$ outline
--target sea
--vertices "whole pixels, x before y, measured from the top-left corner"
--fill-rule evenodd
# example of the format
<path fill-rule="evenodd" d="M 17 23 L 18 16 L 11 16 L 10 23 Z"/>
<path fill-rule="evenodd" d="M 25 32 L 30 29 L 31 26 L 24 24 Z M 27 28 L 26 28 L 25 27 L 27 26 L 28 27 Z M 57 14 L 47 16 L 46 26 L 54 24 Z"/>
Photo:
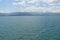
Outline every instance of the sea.
<path fill-rule="evenodd" d="M 0 16 L 0 40 L 60 40 L 60 16 Z"/>

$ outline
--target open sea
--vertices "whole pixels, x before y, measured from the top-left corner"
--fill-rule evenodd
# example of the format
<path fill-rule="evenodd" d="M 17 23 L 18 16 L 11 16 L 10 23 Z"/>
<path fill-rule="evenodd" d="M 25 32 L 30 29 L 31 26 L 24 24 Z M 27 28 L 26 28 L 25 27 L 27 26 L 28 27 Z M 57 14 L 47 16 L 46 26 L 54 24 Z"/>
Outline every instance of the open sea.
<path fill-rule="evenodd" d="M 60 16 L 0 16 L 0 40 L 60 40 Z"/>

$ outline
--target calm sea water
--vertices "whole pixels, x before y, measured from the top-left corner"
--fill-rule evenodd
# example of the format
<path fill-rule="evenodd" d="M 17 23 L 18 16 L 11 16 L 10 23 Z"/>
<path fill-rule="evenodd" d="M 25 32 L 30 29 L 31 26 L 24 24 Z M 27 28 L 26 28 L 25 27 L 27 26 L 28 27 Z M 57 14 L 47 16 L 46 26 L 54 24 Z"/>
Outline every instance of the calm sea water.
<path fill-rule="evenodd" d="M 4 16 L 0 17 L 0 40 L 60 40 L 60 17 L 58 16 Z"/>

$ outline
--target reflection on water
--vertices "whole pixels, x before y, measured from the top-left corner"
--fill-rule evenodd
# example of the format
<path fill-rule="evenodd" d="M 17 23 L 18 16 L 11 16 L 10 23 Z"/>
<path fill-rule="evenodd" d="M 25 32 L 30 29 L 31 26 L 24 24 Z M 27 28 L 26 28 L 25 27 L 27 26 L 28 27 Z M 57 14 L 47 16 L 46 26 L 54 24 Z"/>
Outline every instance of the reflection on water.
<path fill-rule="evenodd" d="M 0 40 L 60 40 L 60 17 L 56 16 L 15 16 L 17 17 L 14 16 L 10 17 L 12 16 L 8 16 L 6 17 L 0 17 Z"/>

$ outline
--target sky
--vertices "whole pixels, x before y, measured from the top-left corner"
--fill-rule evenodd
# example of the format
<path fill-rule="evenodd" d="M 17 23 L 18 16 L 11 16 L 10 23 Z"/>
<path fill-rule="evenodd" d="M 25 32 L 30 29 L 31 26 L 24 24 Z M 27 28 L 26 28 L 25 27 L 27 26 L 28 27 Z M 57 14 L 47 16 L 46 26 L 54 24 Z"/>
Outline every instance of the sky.
<path fill-rule="evenodd" d="M 0 0 L 0 13 L 4 13 L 15 12 L 51 12 L 58 13 L 56 12 L 60 13 L 60 0 Z"/>

